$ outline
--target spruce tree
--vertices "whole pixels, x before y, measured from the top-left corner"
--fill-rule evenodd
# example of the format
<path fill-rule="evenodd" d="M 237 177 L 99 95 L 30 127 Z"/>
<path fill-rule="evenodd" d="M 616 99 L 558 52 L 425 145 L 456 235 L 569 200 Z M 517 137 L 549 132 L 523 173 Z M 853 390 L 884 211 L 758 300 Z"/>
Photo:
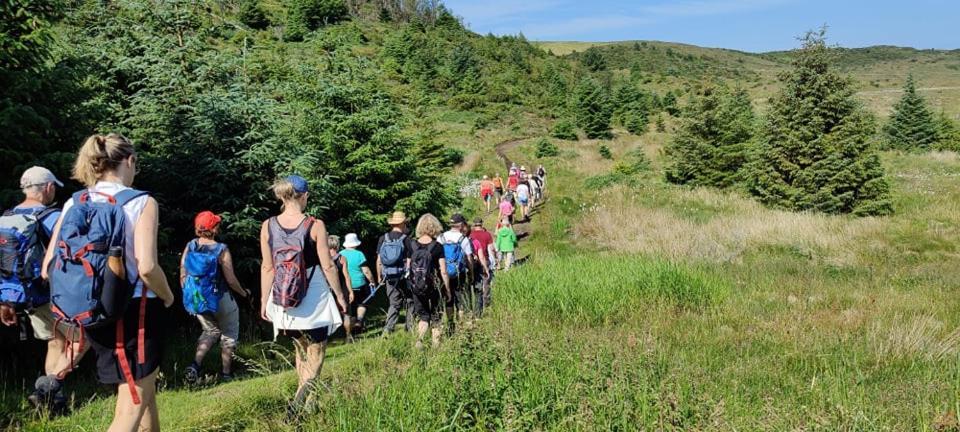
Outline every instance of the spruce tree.
<path fill-rule="evenodd" d="M 664 149 L 668 164 L 665 172 L 667 180 L 674 183 L 725 188 L 731 187 L 741 179 L 743 168 L 747 160 L 749 147 L 754 133 L 755 118 L 749 97 L 743 89 L 733 91 L 721 86 L 705 88 L 690 100 L 677 133 Z"/>
<path fill-rule="evenodd" d="M 560 120 L 556 122 L 551 131 L 551 135 L 555 138 L 566 140 L 577 140 L 578 138 L 573 123 L 567 120 Z"/>
<path fill-rule="evenodd" d="M 875 130 L 875 120 L 854 97 L 855 91 L 850 78 L 839 75 L 831 66 L 832 52 L 825 43 L 825 30 L 808 33 L 802 40 L 802 48 L 795 52 L 792 69 L 780 74 L 781 90 L 773 99 L 755 152 L 748 171 L 747 189 L 765 204 L 796 211 L 810 210 L 831 213 L 852 213 L 858 215 L 884 215 L 892 212 L 889 188 L 878 153 L 871 140 Z"/>
<path fill-rule="evenodd" d="M 238 15 L 238 19 L 243 23 L 251 28 L 261 30 L 269 27 L 270 23 L 264 12 L 259 5 L 259 0 L 242 0 L 240 3 L 240 7 Z"/>
<path fill-rule="evenodd" d="M 594 139 L 599 138 L 607 138 L 611 136 L 610 128 L 612 109 L 606 90 L 598 83 L 586 77 L 577 87 L 574 94 L 574 104 L 577 122 L 588 138 Z"/>
<path fill-rule="evenodd" d="M 960 130 L 954 121 L 949 118 L 946 113 L 942 111 L 937 119 L 938 141 L 935 147 L 938 150 L 960 151 Z"/>
<path fill-rule="evenodd" d="M 917 93 L 913 76 L 909 74 L 904 89 L 904 94 L 895 106 L 889 122 L 885 125 L 884 130 L 888 144 L 891 148 L 910 151 L 922 151 L 930 149 L 938 140 L 937 122 L 928 107 L 924 99 Z"/>
<path fill-rule="evenodd" d="M 582 60 L 583 65 L 593 72 L 601 71 L 606 69 L 606 63 L 604 58 L 599 49 L 595 47 L 591 47 L 586 50 L 583 55 Z"/>

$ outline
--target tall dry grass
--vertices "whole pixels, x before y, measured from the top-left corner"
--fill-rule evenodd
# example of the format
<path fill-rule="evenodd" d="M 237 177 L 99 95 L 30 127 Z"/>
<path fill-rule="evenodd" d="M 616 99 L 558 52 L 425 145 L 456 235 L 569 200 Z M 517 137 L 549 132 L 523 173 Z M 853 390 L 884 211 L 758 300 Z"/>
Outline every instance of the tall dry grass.
<path fill-rule="evenodd" d="M 685 217 L 674 208 L 645 206 L 639 203 L 633 191 L 621 188 L 606 194 L 601 202 L 587 210 L 581 220 L 573 226 L 573 233 L 578 239 L 617 251 L 650 254 L 675 259 L 703 260 L 713 262 L 737 262 L 745 253 L 768 247 L 786 248 L 793 252 L 836 265 L 859 265 L 861 252 L 866 248 L 873 247 L 878 240 L 876 234 L 885 228 L 885 220 L 875 218 L 851 218 L 809 213 L 795 213 L 768 209 L 753 201 L 734 194 L 705 189 L 679 190 L 675 192 L 681 200 L 698 202 L 707 207 L 734 208 L 734 212 L 709 216 L 705 222 Z"/>

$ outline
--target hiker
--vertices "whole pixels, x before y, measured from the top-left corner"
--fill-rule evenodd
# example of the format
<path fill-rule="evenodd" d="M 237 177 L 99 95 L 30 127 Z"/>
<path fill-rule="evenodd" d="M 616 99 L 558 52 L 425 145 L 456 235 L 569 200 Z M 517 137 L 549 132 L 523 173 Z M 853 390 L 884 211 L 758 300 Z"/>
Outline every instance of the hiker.
<path fill-rule="evenodd" d="M 338 270 L 338 277 L 339 283 L 343 290 L 346 291 L 348 286 L 346 281 L 347 273 L 343 271 L 343 264 L 344 260 L 340 253 L 342 249 L 340 236 L 336 235 L 328 235 L 327 240 L 327 245 L 333 264 Z M 331 293 L 333 293 L 332 288 L 331 289 Z M 349 338 L 347 338 L 349 343 Z"/>
<path fill-rule="evenodd" d="M 158 215 L 157 201 L 146 193 L 131 188 L 138 172 L 138 156 L 131 141 L 120 134 L 91 135 L 80 148 L 73 170 L 73 177 L 86 186 L 67 202 L 53 235 L 43 265 L 45 275 L 49 277 L 54 313 L 82 333 L 96 354 L 98 377 L 102 384 L 117 385 L 117 399 L 110 431 L 158 430 L 160 425 L 155 393 L 157 377 L 163 351 L 168 311 L 175 299 L 158 259 L 157 247 Z"/>
<path fill-rule="evenodd" d="M 404 212 L 396 211 L 386 220 L 391 229 L 378 239 L 377 252 L 377 278 L 385 285 L 389 304 L 384 327 L 384 334 L 388 334 L 393 331 L 399 319 L 400 310 L 405 310 L 405 327 L 406 331 L 411 331 L 413 308 L 406 278 L 409 267 L 411 244 L 412 240 L 407 236 L 407 227 L 408 219 Z"/>
<path fill-rule="evenodd" d="M 415 229 L 416 241 L 411 243 L 410 259 L 409 282 L 414 312 L 418 319 L 416 348 L 423 348 L 423 339 L 428 329 L 431 329 L 431 340 L 434 347 L 438 345 L 442 330 L 440 326 L 441 318 L 440 312 L 446 302 L 453 297 L 443 248 L 436 239 L 442 234 L 442 226 L 436 217 L 428 213 L 421 216 Z"/>
<path fill-rule="evenodd" d="M 541 179 L 545 179 L 546 175 L 546 171 L 542 164 L 540 164 L 537 169 L 536 171 L 536 175 L 540 177 Z"/>
<path fill-rule="evenodd" d="M 528 220 L 529 218 L 531 198 L 530 186 L 525 182 L 518 184 L 516 194 L 518 205 L 519 215 L 520 221 Z"/>
<path fill-rule="evenodd" d="M 519 183 L 519 173 L 515 171 L 511 171 L 511 172 L 508 178 L 508 192 L 515 192 Z"/>
<path fill-rule="evenodd" d="M 508 219 L 502 219 L 494 241 L 495 247 L 499 254 L 501 262 L 500 266 L 506 271 L 510 270 L 515 258 L 515 252 L 518 241 L 517 236 Z"/>
<path fill-rule="evenodd" d="M 194 222 L 195 239 L 189 242 L 183 251 L 180 266 L 180 284 L 183 291 L 183 303 L 187 312 L 197 317 L 203 331 L 198 340 L 194 360 L 185 370 L 185 380 L 193 385 L 200 379 L 203 359 L 218 340 L 221 348 L 221 365 L 220 380 L 226 382 L 233 380 L 232 361 L 239 337 L 240 322 L 238 305 L 234 297 L 234 293 L 244 299 L 249 298 L 250 292 L 242 287 L 235 274 L 232 256 L 227 245 L 216 241 L 222 217 L 210 211 L 204 211 L 196 215 Z"/>
<path fill-rule="evenodd" d="M 344 250 L 340 251 L 340 255 L 343 259 L 342 270 L 346 276 L 349 309 L 346 315 L 346 320 L 344 324 L 348 340 L 352 340 L 352 332 L 357 329 L 362 333 L 365 329 L 364 322 L 367 306 L 376 284 L 364 254 L 356 248 L 362 244 L 356 233 L 348 233 L 345 238 L 343 244 Z"/>
<path fill-rule="evenodd" d="M 480 195 L 482 200 L 486 207 L 486 212 L 489 214 L 491 211 L 491 200 L 493 199 L 494 191 L 495 186 L 493 181 L 489 180 L 488 176 L 484 175 L 480 183 Z"/>
<path fill-rule="evenodd" d="M 535 174 L 528 177 L 528 181 L 527 183 L 530 191 L 530 195 L 531 206 L 539 202 L 541 194 L 539 184 L 537 180 L 538 177 Z"/>
<path fill-rule="evenodd" d="M 494 191 L 495 193 L 494 198 L 495 202 L 499 203 L 504 193 L 503 182 L 501 175 L 498 172 L 492 180 L 494 187 Z"/>
<path fill-rule="evenodd" d="M 543 177 L 538 174 L 532 176 L 533 182 L 531 185 L 535 185 L 534 196 L 536 202 L 542 202 L 544 195 L 544 182 Z"/>
<path fill-rule="evenodd" d="M 525 166 L 521 166 L 519 171 L 518 178 L 520 183 L 526 183 L 528 175 L 527 176 L 527 171 Z"/>
<path fill-rule="evenodd" d="M 479 317 L 482 313 L 483 305 L 483 289 L 484 281 L 488 281 L 491 276 L 490 269 L 487 259 L 486 246 L 472 236 L 472 228 L 465 220 L 461 227 L 461 232 L 470 241 L 471 247 L 470 262 L 472 263 L 468 270 L 468 274 L 469 278 L 465 281 L 464 287 L 460 290 L 461 296 L 460 302 L 462 310 L 470 310 L 474 317 Z"/>
<path fill-rule="evenodd" d="M 66 398 L 62 389 L 66 372 L 71 368 L 70 359 L 65 353 L 66 349 L 68 327 L 57 323 L 50 304 L 49 287 L 41 276 L 40 268 L 48 245 L 61 211 L 52 205 L 55 198 L 57 187 L 64 185 L 48 169 L 35 166 L 26 170 L 21 176 L 20 187 L 24 195 L 24 201 L 0 216 L 0 256 L 4 257 L 0 262 L 0 322 L 8 326 L 20 326 L 20 340 L 27 340 L 27 328 L 32 328 L 33 337 L 40 341 L 46 341 L 47 349 L 44 362 L 44 374 L 35 383 L 35 389 L 27 399 L 34 408 L 45 407 L 55 414 L 63 413 L 67 409 Z M 76 338 L 71 338 L 76 362 L 82 356 L 87 347 L 78 345 Z"/>
<path fill-rule="evenodd" d="M 502 200 L 499 205 L 499 209 L 498 220 L 509 220 L 512 224 L 513 220 L 513 215 L 515 210 L 513 204 L 511 204 L 511 197 L 508 193 Z"/>
<path fill-rule="evenodd" d="M 478 279 L 477 283 L 480 287 L 479 309 L 482 313 L 483 309 L 490 306 L 491 300 L 491 294 L 490 290 L 495 266 L 493 239 L 492 235 L 483 227 L 483 219 L 478 217 L 474 219 L 472 228 L 469 235 L 474 244 L 474 247 L 477 252 L 478 258 L 483 265 L 482 272 L 477 272 Z"/>
<path fill-rule="evenodd" d="M 288 406 L 288 416 L 297 416 L 304 406 L 323 365 L 328 338 L 342 323 L 340 313 L 347 313 L 346 297 L 339 282 L 338 269 L 334 266 L 330 254 L 323 250 L 328 236 L 324 221 L 305 215 L 309 196 L 308 182 L 296 174 L 276 181 L 272 187 L 273 193 L 282 204 L 281 213 L 263 222 L 260 237 L 262 261 L 261 274 L 261 318 L 274 324 L 274 339 L 281 334 L 292 339 L 295 347 L 295 366 L 298 376 L 298 385 L 295 397 Z"/>
<path fill-rule="evenodd" d="M 443 233 L 437 240 L 443 247 L 447 273 L 452 297 L 447 299 L 446 309 L 448 316 L 452 317 L 454 309 L 462 317 L 467 286 L 470 281 L 469 269 L 473 268 L 472 256 L 473 252 L 471 242 L 468 236 L 464 234 L 467 222 L 463 215 L 455 214 L 450 219 L 449 230 Z"/>

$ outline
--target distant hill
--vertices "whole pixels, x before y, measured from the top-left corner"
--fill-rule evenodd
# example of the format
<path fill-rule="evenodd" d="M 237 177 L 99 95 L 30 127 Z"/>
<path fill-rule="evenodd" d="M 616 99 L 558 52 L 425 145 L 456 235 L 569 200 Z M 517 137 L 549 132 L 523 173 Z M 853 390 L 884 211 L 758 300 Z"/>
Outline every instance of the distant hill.
<path fill-rule="evenodd" d="M 686 80 L 700 80 L 714 77 L 744 85 L 760 103 L 776 90 L 776 73 L 789 66 L 791 51 L 778 51 L 758 54 L 719 48 L 707 48 L 686 44 L 652 41 L 587 42 L 534 42 L 538 46 L 554 54 L 575 59 L 580 58 L 586 50 L 595 47 L 602 54 L 609 68 L 627 70 L 634 68 L 643 72 Z M 881 116 L 886 116 L 899 96 L 900 89 L 908 74 L 912 73 L 919 83 L 921 92 L 935 110 L 943 110 L 955 118 L 960 118 L 960 50 L 921 50 L 905 47 L 874 46 L 862 48 L 841 48 L 837 50 L 837 66 L 854 77 L 861 89 L 860 96 L 864 103 Z"/>

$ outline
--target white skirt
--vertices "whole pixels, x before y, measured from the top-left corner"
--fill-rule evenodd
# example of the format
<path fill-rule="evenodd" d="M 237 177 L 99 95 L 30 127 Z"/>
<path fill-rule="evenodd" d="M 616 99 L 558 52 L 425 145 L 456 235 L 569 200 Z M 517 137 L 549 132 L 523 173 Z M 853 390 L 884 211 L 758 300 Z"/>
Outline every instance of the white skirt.
<path fill-rule="evenodd" d="M 267 303 L 266 312 L 274 327 L 274 340 L 281 330 L 311 330 L 326 327 L 330 336 L 342 325 L 342 319 L 334 296 L 331 292 L 323 272 L 318 265 L 306 271 L 312 276 L 308 283 L 308 288 L 305 296 L 299 305 L 295 308 L 285 309 L 271 301 Z"/>

